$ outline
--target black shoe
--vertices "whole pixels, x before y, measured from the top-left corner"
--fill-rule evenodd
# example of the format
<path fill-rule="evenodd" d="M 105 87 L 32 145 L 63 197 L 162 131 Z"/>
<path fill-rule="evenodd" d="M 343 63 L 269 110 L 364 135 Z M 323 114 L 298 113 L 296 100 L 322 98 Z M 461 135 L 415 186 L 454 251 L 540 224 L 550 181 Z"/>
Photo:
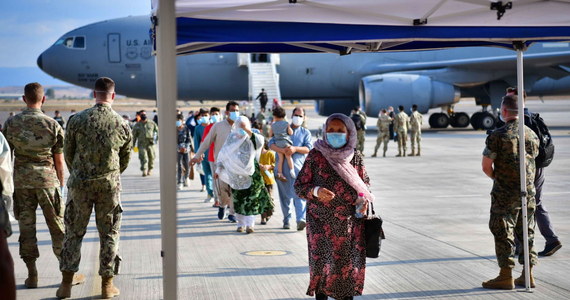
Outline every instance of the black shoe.
<path fill-rule="evenodd" d="M 539 256 L 550 256 L 552 255 L 559 250 L 562 246 L 562 245 L 560 241 L 558 241 L 556 242 L 551 244 L 547 244 L 544 249 L 543 251 L 539 252 L 538 253 Z"/>
<path fill-rule="evenodd" d="M 316 294 L 316 295 L 315 299 L 318 300 L 327 300 L 328 298 L 328 296 L 324 294 Z"/>
<path fill-rule="evenodd" d="M 228 215 L 228 220 L 232 223 L 236 223 L 237 221 L 234 215 Z"/>
<path fill-rule="evenodd" d="M 219 208 L 218 206 L 218 219 L 223 220 L 225 217 L 225 208 L 220 206 Z"/>

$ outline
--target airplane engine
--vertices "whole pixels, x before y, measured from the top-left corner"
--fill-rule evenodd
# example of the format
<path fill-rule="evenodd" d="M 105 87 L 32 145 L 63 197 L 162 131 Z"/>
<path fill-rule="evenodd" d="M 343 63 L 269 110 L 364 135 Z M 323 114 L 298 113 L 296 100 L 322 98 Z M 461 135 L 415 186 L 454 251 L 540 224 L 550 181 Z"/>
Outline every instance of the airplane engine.
<path fill-rule="evenodd" d="M 413 104 L 417 104 L 419 113 L 427 113 L 430 108 L 453 104 L 458 102 L 460 98 L 460 92 L 458 88 L 450 84 L 432 80 L 429 76 L 406 74 L 383 74 L 381 75 L 371 75 L 362 78 L 359 88 L 359 97 L 360 105 L 367 115 L 372 116 L 378 116 L 379 112 L 382 108 L 387 108 L 392 105 L 397 112 L 398 105 L 403 105 L 407 112 Z"/>
<path fill-rule="evenodd" d="M 358 101 L 354 99 L 332 99 L 328 100 L 315 100 L 315 108 L 317 113 L 322 116 L 328 116 L 334 113 L 343 113 L 349 115 L 352 109 L 357 105 L 358 105 Z"/>

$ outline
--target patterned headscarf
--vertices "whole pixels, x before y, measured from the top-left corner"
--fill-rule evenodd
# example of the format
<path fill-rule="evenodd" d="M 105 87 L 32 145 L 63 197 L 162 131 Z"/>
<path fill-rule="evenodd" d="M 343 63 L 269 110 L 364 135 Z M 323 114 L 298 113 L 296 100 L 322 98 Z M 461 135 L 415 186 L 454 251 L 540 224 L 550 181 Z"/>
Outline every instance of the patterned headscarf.
<path fill-rule="evenodd" d="M 364 198 L 371 202 L 374 202 L 374 197 L 366 185 L 360 177 L 357 171 L 351 163 L 357 142 L 357 134 L 354 122 L 344 114 L 336 113 L 329 116 L 323 128 L 323 139 L 319 139 L 315 144 L 315 149 L 322 153 L 332 167 L 343 180 L 356 190 L 357 193 L 364 193 Z M 347 129 L 347 142 L 342 148 L 333 148 L 326 140 L 326 131 L 331 121 L 336 119 L 342 121 L 345 125 Z"/>

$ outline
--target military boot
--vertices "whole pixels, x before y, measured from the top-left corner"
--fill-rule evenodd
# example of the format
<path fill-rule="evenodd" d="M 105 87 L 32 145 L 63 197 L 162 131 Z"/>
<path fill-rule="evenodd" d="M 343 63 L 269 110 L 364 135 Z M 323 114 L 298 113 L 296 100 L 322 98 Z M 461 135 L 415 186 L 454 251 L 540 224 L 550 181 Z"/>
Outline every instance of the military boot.
<path fill-rule="evenodd" d="M 525 273 L 524 268 L 521 276 L 514 280 L 515 285 L 518 286 L 526 287 L 525 280 Z M 531 288 L 535 288 L 535 283 L 532 270 L 533 270 L 533 266 L 530 266 L 530 286 Z"/>
<path fill-rule="evenodd" d="M 400 150 L 396 156 L 397 157 L 401 157 L 402 155 Z"/>
<path fill-rule="evenodd" d="M 383 157 L 386 157 L 386 150 L 384 150 L 383 153 Z"/>
<path fill-rule="evenodd" d="M 28 288 L 37 288 L 38 284 L 38 274 L 36 266 L 35 261 L 31 262 L 26 262 L 26 264 L 28 271 L 28 277 L 25 281 L 25 286 Z"/>
<path fill-rule="evenodd" d="M 413 149 L 409 156 L 415 156 L 415 152 Z"/>
<path fill-rule="evenodd" d="M 418 152 L 417 150 L 416 156 L 420 156 L 420 149 L 418 146 Z"/>
<path fill-rule="evenodd" d="M 112 276 L 110 277 L 102 277 L 102 298 L 105 299 L 113 298 L 114 297 L 120 295 L 120 292 L 118 288 L 113 285 L 113 278 Z"/>
<path fill-rule="evenodd" d="M 406 155 L 406 151 L 408 150 L 404 149 L 402 155 L 404 158 Z"/>
<path fill-rule="evenodd" d="M 377 157 L 377 151 L 375 151 L 371 157 Z"/>
<path fill-rule="evenodd" d="M 512 276 L 512 269 L 510 268 L 501 268 L 500 270 L 500 274 L 496 278 L 483 282 L 482 285 L 483 288 L 492 289 L 505 289 L 507 290 L 514 289 L 514 282 Z"/>
<path fill-rule="evenodd" d="M 57 291 L 56 292 L 56 297 L 60 299 L 69 298 L 71 297 L 71 290 L 73 281 L 74 273 L 72 272 L 66 271 L 62 271 L 62 281 Z"/>

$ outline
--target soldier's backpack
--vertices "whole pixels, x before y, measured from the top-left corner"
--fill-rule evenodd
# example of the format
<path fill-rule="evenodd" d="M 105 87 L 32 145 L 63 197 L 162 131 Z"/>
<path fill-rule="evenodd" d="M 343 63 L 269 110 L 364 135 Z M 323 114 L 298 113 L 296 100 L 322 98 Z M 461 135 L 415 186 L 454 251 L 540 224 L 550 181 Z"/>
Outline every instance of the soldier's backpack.
<path fill-rule="evenodd" d="M 364 129 L 364 125 L 363 124 L 362 119 L 359 114 L 355 113 L 351 115 L 351 119 L 352 119 L 355 125 L 356 130 L 360 130 Z"/>
<path fill-rule="evenodd" d="M 538 138 L 540 143 L 539 148 L 539 153 L 535 160 L 536 168 L 543 168 L 549 166 L 553 159 L 555 147 L 554 146 L 551 135 L 547 126 L 542 119 L 538 113 L 531 113 L 531 116 L 525 115 L 525 124 L 535 132 Z"/>

